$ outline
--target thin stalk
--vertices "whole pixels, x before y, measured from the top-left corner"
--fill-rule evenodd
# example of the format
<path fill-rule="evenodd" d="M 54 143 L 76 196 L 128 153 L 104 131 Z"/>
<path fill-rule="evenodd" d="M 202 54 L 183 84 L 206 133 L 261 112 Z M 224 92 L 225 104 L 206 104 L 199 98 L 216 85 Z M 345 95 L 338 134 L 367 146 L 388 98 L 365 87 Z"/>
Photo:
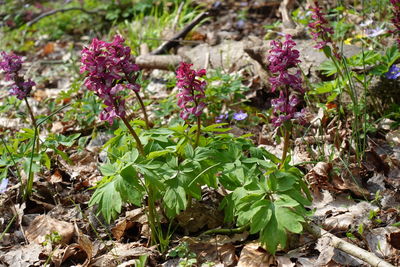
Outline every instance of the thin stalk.
<path fill-rule="evenodd" d="M 197 118 L 197 128 L 195 141 L 194 146 L 194 148 L 196 148 L 199 142 L 200 135 L 201 131 L 201 119 L 199 115 Z"/>
<path fill-rule="evenodd" d="M 33 171 L 32 173 L 33 160 L 36 142 L 37 140 L 37 136 L 38 132 L 37 127 L 35 127 L 34 132 L 34 139 L 32 147 L 32 151 L 31 153 L 29 167 L 27 184 L 25 189 L 25 193 L 24 197 L 26 201 L 27 200 L 31 194 L 32 192 L 34 176 Z"/>
<path fill-rule="evenodd" d="M 282 164 L 283 166 L 284 162 L 286 159 L 289 148 L 289 144 L 290 140 L 289 141 L 290 136 L 290 132 L 288 128 L 287 130 L 287 127 L 284 127 L 284 144 L 282 156 Z"/>
<path fill-rule="evenodd" d="M 150 129 L 150 126 L 147 113 L 144 103 L 138 92 L 134 92 L 138 100 L 141 107 L 141 109 L 144 115 L 145 125 L 146 123 L 146 129 Z"/>
<path fill-rule="evenodd" d="M 145 156 L 145 154 L 143 146 L 138 136 L 126 118 L 127 117 L 122 116 L 121 119 L 124 123 L 135 140 L 136 142 L 137 149 L 138 149 L 140 154 L 144 156 Z"/>
<path fill-rule="evenodd" d="M 28 99 L 27 101 L 27 97 L 24 97 L 24 100 L 26 104 L 28 111 L 28 112 L 30 115 L 32 123 L 32 126 L 36 129 L 38 125 L 37 126 L 37 122 L 33 113 L 33 111 L 29 104 Z M 36 146 L 36 152 L 39 152 L 40 147 L 39 144 L 39 138 L 38 138 L 34 141 L 37 143 Z"/>
<path fill-rule="evenodd" d="M 1 234 L 0 237 L 0 241 L 2 241 L 2 239 L 3 239 L 5 235 L 8 231 L 10 228 L 12 224 L 16 218 L 17 215 L 14 215 L 10 221 L 7 225 L 5 229 Z"/>

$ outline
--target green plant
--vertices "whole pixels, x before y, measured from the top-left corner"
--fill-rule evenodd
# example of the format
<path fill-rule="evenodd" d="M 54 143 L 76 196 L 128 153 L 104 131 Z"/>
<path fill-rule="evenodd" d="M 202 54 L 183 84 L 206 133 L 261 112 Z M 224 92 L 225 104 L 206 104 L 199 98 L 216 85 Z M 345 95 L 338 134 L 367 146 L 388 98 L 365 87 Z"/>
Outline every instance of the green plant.
<path fill-rule="evenodd" d="M 169 1 L 164 0 L 156 2 L 152 1 L 143 2 L 146 7 L 141 9 L 136 10 L 133 21 L 125 20 L 117 25 L 110 32 L 110 36 L 120 32 L 126 37 L 128 45 L 134 49 L 133 53 L 138 56 L 141 52 L 138 50 L 143 43 L 147 44 L 150 50 L 157 48 L 165 39 L 160 38 L 167 29 L 174 31 L 180 28 L 195 17 L 200 12 L 200 8 L 194 7 L 192 1 Z M 182 8 L 179 12 L 179 5 L 183 2 Z M 170 29 L 171 25 L 175 25 L 176 29 Z M 173 23 L 177 19 L 176 25 Z"/>
<path fill-rule="evenodd" d="M 179 266 L 182 267 L 187 267 L 195 265 L 197 263 L 196 254 L 190 251 L 189 246 L 187 242 L 182 242 L 177 246 L 169 250 L 167 254 L 168 257 L 175 258 L 179 258 Z"/>

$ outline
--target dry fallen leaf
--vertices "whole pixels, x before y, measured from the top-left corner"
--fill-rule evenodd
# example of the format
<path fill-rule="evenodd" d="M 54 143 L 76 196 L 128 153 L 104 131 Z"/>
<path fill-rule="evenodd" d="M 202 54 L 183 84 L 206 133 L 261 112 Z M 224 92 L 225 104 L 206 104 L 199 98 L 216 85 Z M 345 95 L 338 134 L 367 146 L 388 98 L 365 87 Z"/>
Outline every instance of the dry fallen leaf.
<path fill-rule="evenodd" d="M 368 202 L 364 201 L 358 203 L 353 200 L 351 200 L 342 195 L 336 196 L 335 198 L 327 191 L 322 191 L 322 198 L 315 198 L 311 207 L 316 209 L 314 215 L 316 219 L 318 219 L 320 224 L 322 224 L 323 228 L 327 230 L 340 231 L 346 231 L 352 227 L 357 228 L 361 223 L 366 226 L 371 225 L 371 220 L 368 219 L 369 212 L 379 208 Z"/>
<path fill-rule="evenodd" d="M 268 267 L 274 265 L 276 265 L 276 260 L 274 256 L 269 253 L 264 249 L 261 247 L 260 243 L 256 242 L 252 242 L 245 245 L 241 252 L 239 260 L 237 267 Z"/>
<path fill-rule="evenodd" d="M 11 250 L 6 253 L 0 252 L 0 261 L 8 265 L 5 266 L 15 267 L 38 266 L 39 257 L 42 252 L 43 248 L 40 244 L 31 244 L 24 246 L 16 246 Z"/>
<path fill-rule="evenodd" d="M 61 236 L 61 242 L 67 244 L 69 243 L 74 233 L 74 228 L 72 224 L 67 222 L 54 219 L 47 215 L 39 215 L 33 220 L 26 231 L 26 237 L 30 243 L 34 243 L 41 244 L 46 240 L 46 236 L 56 232 Z"/>

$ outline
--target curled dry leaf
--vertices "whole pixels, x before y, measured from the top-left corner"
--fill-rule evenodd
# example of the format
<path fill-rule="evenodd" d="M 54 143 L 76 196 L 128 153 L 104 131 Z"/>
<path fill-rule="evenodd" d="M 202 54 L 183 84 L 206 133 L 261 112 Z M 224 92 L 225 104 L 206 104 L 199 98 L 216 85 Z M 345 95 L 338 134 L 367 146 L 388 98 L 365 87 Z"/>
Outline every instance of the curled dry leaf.
<path fill-rule="evenodd" d="M 141 234 L 134 237 L 128 235 L 128 239 L 132 241 L 132 239 L 138 239 L 142 236 L 148 239 L 150 238 L 150 232 L 148 224 L 148 220 L 146 214 L 141 208 L 139 208 L 126 212 L 125 217 L 120 220 L 111 230 L 114 238 L 117 240 L 121 240 L 127 233 L 127 231 L 133 228 L 137 228 L 136 232 Z"/>
<path fill-rule="evenodd" d="M 46 241 L 46 236 L 56 232 L 61 236 L 61 242 L 67 244 L 68 244 L 73 236 L 74 232 L 74 228 L 72 224 L 67 222 L 54 219 L 47 215 L 39 215 L 33 220 L 26 231 L 26 236 L 27 240 L 31 243 L 35 243 L 40 244 Z"/>

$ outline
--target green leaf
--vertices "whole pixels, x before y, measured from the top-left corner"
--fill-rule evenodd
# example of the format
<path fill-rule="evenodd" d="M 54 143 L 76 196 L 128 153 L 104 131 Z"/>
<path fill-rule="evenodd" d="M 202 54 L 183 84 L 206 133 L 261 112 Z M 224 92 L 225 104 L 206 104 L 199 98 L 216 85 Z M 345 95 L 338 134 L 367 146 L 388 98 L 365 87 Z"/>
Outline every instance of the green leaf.
<path fill-rule="evenodd" d="M 110 223 L 111 219 L 115 218 L 121 211 L 122 204 L 122 200 L 119 192 L 116 190 L 114 181 L 112 181 L 96 189 L 89 202 L 89 206 L 93 206 L 97 204 L 99 213 L 101 213 L 107 223 Z"/>
<path fill-rule="evenodd" d="M 166 191 L 166 192 L 163 198 L 164 203 L 166 207 L 166 212 L 168 217 L 171 218 L 175 217 L 182 210 L 186 209 L 187 203 L 186 197 L 186 193 L 183 187 L 174 183 L 173 187 L 169 187 Z"/>
<path fill-rule="evenodd" d="M 117 170 L 114 164 L 110 163 L 106 163 L 102 165 L 99 168 L 103 176 L 112 176 L 116 174 L 117 172 Z"/>
<path fill-rule="evenodd" d="M 337 73 L 337 69 L 336 66 L 332 60 L 329 60 L 325 61 L 320 65 L 319 70 L 321 70 L 323 74 L 327 76 L 331 76 Z"/>
<path fill-rule="evenodd" d="M 393 45 L 395 46 L 390 47 L 386 52 L 382 59 L 386 64 L 386 65 L 390 67 L 390 66 L 396 62 L 396 60 L 400 58 L 400 53 L 398 50 L 398 49 L 397 45 Z"/>
<path fill-rule="evenodd" d="M 281 206 L 276 205 L 275 208 L 275 215 L 279 224 L 287 230 L 293 233 L 301 233 L 303 229 L 301 222 L 305 222 L 304 218 L 301 216 L 295 213 L 288 208 Z"/>
<path fill-rule="evenodd" d="M 277 189 L 277 178 L 275 173 L 271 173 L 267 178 L 267 185 L 269 189 L 269 190 L 274 191 L 278 190 Z"/>
<path fill-rule="evenodd" d="M 202 132 L 226 132 L 231 130 L 233 128 L 221 128 L 221 126 L 224 126 L 229 124 L 227 123 L 220 123 L 216 124 L 210 125 L 202 129 Z"/>
<path fill-rule="evenodd" d="M 41 161 L 45 162 L 44 163 L 44 166 L 46 166 L 46 168 L 50 170 L 51 166 L 51 162 L 50 158 L 46 152 L 42 152 L 44 153 L 41 153 Z"/>
<path fill-rule="evenodd" d="M 162 150 L 150 152 L 147 156 L 147 159 L 152 159 L 156 158 L 169 154 L 173 153 L 174 152 L 168 149 L 164 150 Z"/>
<path fill-rule="evenodd" d="M 252 221 L 250 229 L 250 233 L 252 234 L 256 233 L 260 231 L 267 226 L 268 223 L 272 216 L 271 202 L 265 199 L 255 202 L 251 207 L 251 209 L 253 209 L 256 211 L 251 220 Z"/>
<path fill-rule="evenodd" d="M 194 156 L 194 151 L 192 145 L 188 144 L 186 144 L 185 149 L 185 154 L 186 158 L 193 158 Z"/>
<path fill-rule="evenodd" d="M 281 225 L 279 225 L 274 213 L 273 213 L 267 225 L 262 230 L 260 233 L 260 240 L 261 244 L 265 245 L 267 249 L 271 254 L 275 254 L 276 251 L 279 244 L 284 248 L 286 245 L 287 238 L 286 233 L 284 229 Z"/>
<path fill-rule="evenodd" d="M 133 204 L 137 206 L 141 206 L 143 197 L 143 192 L 141 192 L 127 180 L 121 176 L 117 176 L 114 182 L 115 184 L 115 190 L 119 192 L 122 200 L 125 202 Z"/>

